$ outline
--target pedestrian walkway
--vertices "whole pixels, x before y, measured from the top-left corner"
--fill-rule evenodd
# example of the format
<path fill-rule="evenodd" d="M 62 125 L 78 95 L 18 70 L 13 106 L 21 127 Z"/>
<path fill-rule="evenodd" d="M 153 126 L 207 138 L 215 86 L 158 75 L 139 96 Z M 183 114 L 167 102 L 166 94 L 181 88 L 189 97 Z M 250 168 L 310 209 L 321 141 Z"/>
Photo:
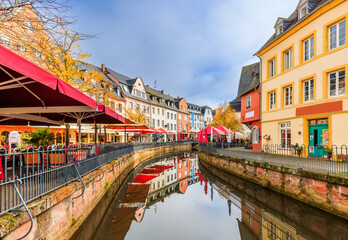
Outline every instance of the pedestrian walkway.
<path fill-rule="evenodd" d="M 205 146 L 201 144 L 199 147 L 202 151 L 210 152 L 232 157 L 240 159 L 244 159 L 257 162 L 263 163 L 267 163 L 297 169 L 302 169 L 313 172 L 320 173 L 337 175 L 342 176 L 348 176 L 348 162 L 331 161 L 326 159 L 321 158 L 317 158 L 299 157 L 277 154 L 273 154 L 262 152 L 254 152 L 250 150 L 247 150 L 241 147 L 225 148 L 220 148 Z"/>

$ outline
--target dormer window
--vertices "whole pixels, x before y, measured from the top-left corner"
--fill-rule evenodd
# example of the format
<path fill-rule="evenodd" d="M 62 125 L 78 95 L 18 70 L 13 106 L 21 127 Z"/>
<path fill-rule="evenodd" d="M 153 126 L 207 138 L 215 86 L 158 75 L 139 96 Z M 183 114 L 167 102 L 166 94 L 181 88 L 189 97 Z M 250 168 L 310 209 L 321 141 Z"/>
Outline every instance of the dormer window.
<path fill-rule="evenodd" d="M 279 35 L 283 32 L 283 24 L 281 24 L 281 25 L 277 27 L 276 32 L 277 37 Z"/>
<path fill-rule="evenodd" d="M 297 14 L 299 14 L 298 18 L 301 19 L 307 15 L 308 13 L 308 6 L 306 5 L 304 6 L 303 7 L 299 9 L 299 13 Z"/>

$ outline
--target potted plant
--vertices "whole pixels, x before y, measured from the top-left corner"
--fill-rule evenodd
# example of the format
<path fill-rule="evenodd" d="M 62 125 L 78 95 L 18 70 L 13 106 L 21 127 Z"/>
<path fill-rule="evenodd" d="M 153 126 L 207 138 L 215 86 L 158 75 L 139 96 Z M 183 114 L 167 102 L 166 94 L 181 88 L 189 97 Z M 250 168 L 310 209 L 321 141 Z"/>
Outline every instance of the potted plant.
<path fill-rule="evenodd" d="M 31 144 L 35 147 L 43 146 L 45 148 L 54 143 L 55 138 L 53 133 L 51 133 L 49 129 L 37 129 L 31 133 L 29 138 L 24 140 L 26 142 L 29 144 Z"/>
<path fill-rule="evenodd" d="M 333 149 L 328 147 L 328 148 L 325 149 L 325 152 L 327 153 L 327 157 L 330 161 L 331 157 L 332 159 Z"/>
<path fill-rule="evenodd" d="M 299 146 L 296 147 L 296 152 L 298 156 L 301 156 L 303 149 L 303 147 Z"/>

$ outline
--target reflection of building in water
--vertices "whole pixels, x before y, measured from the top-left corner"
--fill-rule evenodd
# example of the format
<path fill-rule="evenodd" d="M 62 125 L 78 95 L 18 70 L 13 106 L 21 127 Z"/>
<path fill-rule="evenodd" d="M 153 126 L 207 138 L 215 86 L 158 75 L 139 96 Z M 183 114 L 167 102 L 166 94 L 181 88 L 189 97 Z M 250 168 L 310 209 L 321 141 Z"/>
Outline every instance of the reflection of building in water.
<path fill-rule="evenodd" d="M 177 161 L 175 156 L 174 158 L 167 160 L 165 163 L 166 166 L 172 166 L 172 168 L 165 171 L 165 184 L 166 186 L 170 185 L 175 182 L 177 181 Z"/>
<path fill-rule="evenodd" d="M 305 238 L 304 238 L 297 233 L 296 228 L 286 223 L 272 214 L 263 210 L 261 210 L 262 222 L 262 239 L 265 240 L 271 239 L 298 240 L 305 240 Z"/>
<path fill-rule="evenodd" d="M 106 239 L 112 239 L 119 240 L 124 239 L 129 229 L 134 218 L 139 222 L 141 221 L 144 215 L 146 204 L 146 199 L 150 188 L 150 184 L 130 184 L 125 194 L 121 200 L 118 208 L 112 221 L 112 227 L 108 229 L 108 233 Z"/>
<path fill-rule="evenodd" d="M 242 199 L 241 206 L 242 222 L 238 219 L 237 219 L 241 237 L 241 240 L 261 240 L 261 232 L 262 230 L 261 226 L 262 220 L 261 215 L 261 211 L 259 207 L 251 202 L 245 199 Z"/>

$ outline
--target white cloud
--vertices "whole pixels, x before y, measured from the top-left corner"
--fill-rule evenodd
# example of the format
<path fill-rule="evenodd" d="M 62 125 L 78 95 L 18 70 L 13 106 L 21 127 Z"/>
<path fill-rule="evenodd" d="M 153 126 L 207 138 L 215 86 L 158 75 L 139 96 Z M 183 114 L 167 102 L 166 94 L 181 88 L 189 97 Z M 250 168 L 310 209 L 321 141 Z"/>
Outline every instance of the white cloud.
<path fill-rule="evenodd" d="M 241 67 L 245 64 L 253 63 L 259 60 L 252 55 L 266 42 L 273 32 L 273 26 L 278 16 L 289 16 L 297 5 L 298 0 L 181 0 L 174 1 L 164 0 L 130 1 L 125 0 L 111 1 L 83 1 L 75 0 L 76 8 L 75 14 L 80 18 L 77 28 L 81 31 L 91 33 L 102 33 L 97 39 L 89 40 L 81 45 L 92 54 L 91 62 L 97 65 L 103 63 L 115 70 L 132 77 L 141 76 L 146 84 L 152 85 L 157 79 L 157 86 L 174 96 L 183 96 L 194 103 L 203 105 L 208 104 L 215 106 L 220 102 L 233 99 L 236 95 Z"/>

